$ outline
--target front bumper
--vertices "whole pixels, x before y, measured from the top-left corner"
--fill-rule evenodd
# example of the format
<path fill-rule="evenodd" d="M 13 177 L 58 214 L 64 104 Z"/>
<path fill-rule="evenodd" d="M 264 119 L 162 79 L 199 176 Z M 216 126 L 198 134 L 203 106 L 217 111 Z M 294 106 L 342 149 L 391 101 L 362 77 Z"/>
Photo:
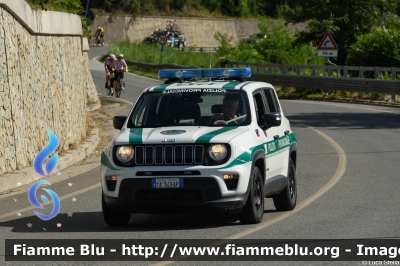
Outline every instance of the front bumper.
<path fill-rule="evenodd" d="M 119 212 L 144 213 L 162 213 L 185 212 L 220 212 L 237 213 L 241 210 L 245 203 L 247 198 L 247 193 L 240 195 L 235 195 L 222 197 L 221 191 L 217 182 L 214 178 L 208 177 L 192 177 L 188 178 L 184 178 L 184 188 L 152 188 L 151 178 L 131 178 L 122 180 L 119 186 L 117 197 L 113 196 L 104 195 L 105 202 L 112 211 Z"/>

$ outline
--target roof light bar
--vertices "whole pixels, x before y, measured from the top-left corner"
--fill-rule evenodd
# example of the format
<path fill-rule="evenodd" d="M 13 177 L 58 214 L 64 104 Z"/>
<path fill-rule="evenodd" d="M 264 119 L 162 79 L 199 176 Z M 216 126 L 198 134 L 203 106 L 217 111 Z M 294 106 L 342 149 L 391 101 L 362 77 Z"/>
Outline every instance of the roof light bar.
<path fill-rule="evenodd" d="M 178 79 L 201 78 L 243 78 L 251 76 L 251 68 L 211 68 L 209 69 L 174 69 L 160 70 L 158 74 L 160 79 L 166 79 L 164 78 L 173 79 Z"/>
<path fill-rule="evenodd" d="M 195 78 L 201 78 L 202 76 L 202 69 L 168 69 L 166 70 L 159 70 L 159 72 L 158 74 L 160 79 L 166 79 L 164 78 L 172 79 L 176 79 Z"/>
<path fill-rule="evenodd" d="M 203 77 L 208 78 L 239 78 L 250 77 L 251 75 L 251 69 L 249 68 L 212 68 L 210 69 L 203 69 Z"/>

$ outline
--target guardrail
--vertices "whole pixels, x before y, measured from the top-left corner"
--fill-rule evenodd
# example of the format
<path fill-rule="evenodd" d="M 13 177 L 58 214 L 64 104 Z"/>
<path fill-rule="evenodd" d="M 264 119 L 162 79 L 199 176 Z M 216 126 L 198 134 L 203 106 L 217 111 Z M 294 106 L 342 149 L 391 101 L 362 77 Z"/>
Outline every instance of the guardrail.
<path fill-rule="evenodd" d="M 228 67 L 240 67 L 244 66 L 252 68 L 252 76 L 246 80 L 270 82 L 272 85 L 302 88 L 311 88 L 331 90 L 341 90 L 363 92 L 387 94 L 400 94 L 400 80 L 397 80 L 397 75 L 400 71 L 400 68 L 351 66 L 328 66 L 306 65 L 278 64 L 270 64 L 243 62 L 234 62 L 228 61 Z M 391 80 L 375 79 L 381 72 L 386 72 L 391 73 Z M 367 78 L 372 76 L 375 78 Z"/>
<path fill-rule="evenodd" d="M 218 50 L 218 48 L 212 47 L 186 47 L 182 48 L 179 48 L 183 51 L 187 51 L 204 52 L 204 53 L 217 52 Z"/>
<path fill-rule="evenodd" d="M 147 69 L 156 69 L 154 70 L 161 69 L 189 69 L 198 68 L 200 67 L 192 66 L 186 66 L 175 64 L 170 63 L 160 64 L 154 64 L 138 62 L 129 60 L 125 60 L 128 65 L 132 65 L 140 68 Z"/>
<path fill-rule="evenodd" d="M 218 48 L 212 47 L 184 47 L 180 48 L 176 46 L 172 47 L 177 50 L 180 50 L 184 52 L 196 52 L 213 53 L 218 51 Z M 168 49 L 171 48 L 168 44 Z"/>
<path fill-rule="evenodd" d="M 269 64 L 242 62 L 228 62 L 228 67 L 239 67 L 244 66 L 252 68 L 252 76 L 246 80 L 255 81 L 261 81 L 270 83 L 276 86 L 303 88 L 310 88 L 330 90 L 352 91 L 385 94 L 391 94 L 394 100 L 396 94 L 400 94 L 400 80 L 397 80 L 397 73 L 400 73 L 400 68 L 349 66 L 328 66 L 306 65 L 276 64 Z M 181 69 L 200 68 L 193 66 L 186 66 L 174 64 L 151 64 L 126 60 L 127 63 L 143 69 Z M 373 76 L 377 77 L 380 72 L 387 72 L 391 73 L 391 80 L 385 80 L 373 78 L 364 78 L 365 72 L 373 72 Z M 366 75 L 371 77 L 371 73 Z"/>

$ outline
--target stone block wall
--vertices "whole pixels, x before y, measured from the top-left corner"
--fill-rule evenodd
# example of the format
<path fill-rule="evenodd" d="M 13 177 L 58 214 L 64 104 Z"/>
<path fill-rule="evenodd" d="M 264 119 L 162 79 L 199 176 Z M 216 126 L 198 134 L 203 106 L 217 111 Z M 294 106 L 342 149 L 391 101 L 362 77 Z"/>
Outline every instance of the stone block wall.
<path fill-rule="evenodd" d="M 233 43 L 237 42 L 239 39 L 258 32 L 257 20 L 245 20 L 223 19 L 179 17 L 175 22 L 178 26 L 178 30 L 184 33 L 187 39 L 187 46 L 208 47 L 218 47 L 219 43 L 214 39 L 214 33 L 218 31 L 233 37 Z M 132 41 L 141 41 L 147 36 L 151 35 L 154 30 L 159 29 L 164 29 L 168 23 L 167 21 L 174 21 L 176 18 L 168 17 L 156 17 L 146 16 L 142 17 L 120 16 L 116 17 L 96 16 L 94 23 L 90 30 L 94 33 L 98 24 L 105 29 L 105 40 L 108 44 L 117 40 L 123 40 L 128 39 Z"/>
<path fill-rule="evenodd" d="M 93 24 L 90 29 L 94 34 L 98 25 L 105 29 L 105 39 L 106 43 L 111 43 L 117 40 L 123 40 L 128 39 L 131 41 L 141 41 L 146 37 L 152 34 L 155 29 L 164 29 L 169 21 L 175 21 L 179 30 L 185 34 L 188 46 L 207 47 L 218 47 L 219 43 L 214 39 L 214 33 L 218 31 L 233 37 L 232 42 L 233 44 L 240 40 L 260 31 L 258 27 L 258 20 L 250 19 L 232 19 L 210 18 L 186 17 L 170 17 L 148 16 L 135 17 L 129 16 L 96 16 Z M 294 33 L 296 29 L 300 29 L 305 27 L 304 23 L 287 26 L 289 30 Z"/>
<path fill-rule="evenodd" d="M 58 138 L 60 143 L 57 149 L 59 154 L 68 150 L 71 144 L 81 141 L 86 137 L 86 105 L 99 101 L 95 87 L 89 71 L 88 55 L 82 51 L 82 36 L 50 35 L 32 34 L 30 29 L 21 23 L 20 19 L 13 16 L 5 7 L 0 5 L 0 119 L 0 174 L 16 171 L 33 165 L 33 161 L 38 152 L 48 144 L 48 137 L 47 130 L 52 131 Z"/>

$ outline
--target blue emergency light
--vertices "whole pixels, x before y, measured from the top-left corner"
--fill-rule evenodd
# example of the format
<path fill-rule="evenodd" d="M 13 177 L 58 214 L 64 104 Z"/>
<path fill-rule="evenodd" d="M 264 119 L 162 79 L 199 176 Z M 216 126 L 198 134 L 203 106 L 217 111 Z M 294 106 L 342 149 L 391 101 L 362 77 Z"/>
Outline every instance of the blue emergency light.
<path fill-rule="evenodd" d="M 243 78 L 251 76 L 251 68 L 212 68 L 208 69 L 177 69 L 159 70 L 159 78 L 162 79 L 168 78 L 169 79 L 178 79 L 201 78 Z"/>
<path fill-rule="evenodd" d="M 173 79 L 182 79 L 197 78 L 201 78 L 202 76 L 202 69 L 170 69 L 168 70 L 159 70 L 159 74 L 158 74 L 160 79 L 166 79 L 164 78 Z"/>
<path fill-rule="evenodd" d="M 203 77 L 206 78 L 239 78 L 250 77 L 251 75 L 251 69 L 249 68 L 212 68 L 210 69 L 203 69 Z"/>

